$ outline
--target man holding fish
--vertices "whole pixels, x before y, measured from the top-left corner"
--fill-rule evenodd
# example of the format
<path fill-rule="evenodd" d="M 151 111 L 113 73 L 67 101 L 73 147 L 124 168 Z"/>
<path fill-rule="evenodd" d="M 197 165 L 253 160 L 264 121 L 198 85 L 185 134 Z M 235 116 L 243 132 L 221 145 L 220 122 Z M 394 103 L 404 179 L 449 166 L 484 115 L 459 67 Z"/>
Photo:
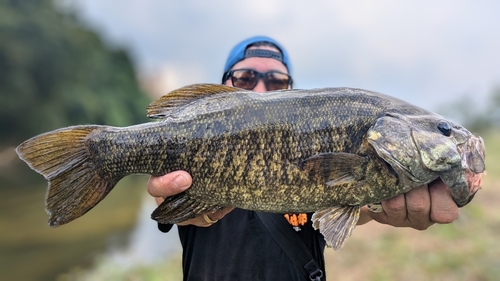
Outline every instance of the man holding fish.
<path fill-rule="evenodd" d="M 356 226 L 372 220 L 399 227 L 411 227 L 422 230 L 435 223 L 450 223 L 458 217 L 458 209 L 471 201 L 481 184 L 481 175 L 485 169 L 485 150 L 483 140 L 463 127 L 439 115 L 396 98 L 367 90 L 351 88 L 331 88 L 304 90 L 293 90 L 289 57 L 284 48 L 270 37 L 254 37 L 240 43 L 230 53 L 222 79 L 222 84 L 194 84 L 173 91 L 148 105 L 147 116 L 161 120 L 121 128 L 103 125 L 79 125 L 62 128 L 33 137 L 20 144 L 16 150 L 20 158 L 49 181 L 45 204 L 50 226 L 57 227 L 81 217 L 106 197 L 121 179 L 132 174 L 153 174 L 148 185 L 148 192 L 156 198 L 159 205 L 152 214 L 161 231 L 168 231 L 177 223 L 183 250 L 183 271 L 185 280 L 325 280 L 323 251 L 326 244 L 338 251 Z"/>
<path fill-rule="evenodd" d="M 278 225 L 287 236 L 300 236 L 315 261 L 310 280 L 325 280 L 323 251 L 325 244 L 323 236 L 311 226 L 311 214 L 260 214 L 254 211 L 226 207 L 221 209 L 203 214 L 191 219 L 178 223 L 179 233 L 183 248 L 183 266 L 184 280 L 306 280 L 302 269 L 294 265 L 294 257 L 290 257 L 289 251 L 276 241 L 276 236 L 266 226 L 260 216 L 271 216 L 286 223 Z M 222 84 L 259 92 L 292 88 L 291 66 L 288 54 L 280 44 L 268 37 L 254 37 L 237 44 L 230 54 L 225 66 Z M 451 223 L 459 217 L 459 209 L 451 196 L 450 189 L 440 180 L 427 184 L 381 202 L 382 212 L 371 212 L 367 206 L 362 207 L 357 224 L 363 224 L 372 220 L 397 227 L 410 227 L 421 231 L 436 223 Z M 192 185 L 191 175 L 184 171 L 175 171 L 159 177 L 152 176 L 148 183 L 148 191 L 160 204 L 165 198 L 181 193 Z M 159 224 L 160 231 L 168 232 L 172 225 Z M 305 248 L 297 247 L 299 252 Z"/>

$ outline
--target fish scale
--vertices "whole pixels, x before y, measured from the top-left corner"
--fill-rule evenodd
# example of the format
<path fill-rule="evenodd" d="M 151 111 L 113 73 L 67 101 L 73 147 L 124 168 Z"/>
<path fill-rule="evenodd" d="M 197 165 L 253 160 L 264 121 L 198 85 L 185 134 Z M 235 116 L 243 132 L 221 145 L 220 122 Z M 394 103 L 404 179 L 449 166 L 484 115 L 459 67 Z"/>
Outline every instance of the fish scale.
<path fill-rule="evenodd" d="M 477 189 L 469 178 L 478 178 L 484 169 L 484 145 L 481 138 L 473 135 L 464 128 L 438 115 L 389 96 L 364 90 L 347 88 L 330 88 L 310 90 L 292 90 L 258 93 L 220 85 L 198 84 L 175 90 L 151 104 L 147 115 L 160 121 L 121 128 L 98 125 L 74 126 L 39 135 L 21 144 L 17 150 L 20 157 L 50 181 L 46 204 L 50 225 L 55 226 L 69 222 L 84 214 L 104 198 L 121 178 L 131 174 L 162 175 L 182 168 L 193 176 L 193 185 L 184 192 L 167 198 L 152 214 L 152 218 L 162 223 L 178 223 L 225 206 L 275 213 L 316 212 L 312 223 L 323 233 L 328 244 L 339 248 L 355 226 L 362 205 L 380 202 L 440 178 L 449 186 L 454 200 L 460 206 L 467 204 Z"/>

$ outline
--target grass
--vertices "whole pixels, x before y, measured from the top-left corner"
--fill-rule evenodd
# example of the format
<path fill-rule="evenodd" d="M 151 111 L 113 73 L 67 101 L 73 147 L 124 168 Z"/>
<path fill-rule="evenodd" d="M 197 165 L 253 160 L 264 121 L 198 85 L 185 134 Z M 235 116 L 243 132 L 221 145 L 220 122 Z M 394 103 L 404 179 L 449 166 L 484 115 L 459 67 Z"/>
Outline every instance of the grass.
<path fill-rule="evenodd" d="M 81 281 L 104 280 L 139 281 L 175 281 L 182 280 L 181 261 L 180 257 L 169 259 L 160 260 L 155 265 L 146 265 L 126 266 L 117 262 L 108 256 L 104 255 L 99 257 L 95 260 L 95 266 L 90 270 L 83 268 L 73 268 L 70 272 L 63 274 L 58 277 L 57 281 Z"/>

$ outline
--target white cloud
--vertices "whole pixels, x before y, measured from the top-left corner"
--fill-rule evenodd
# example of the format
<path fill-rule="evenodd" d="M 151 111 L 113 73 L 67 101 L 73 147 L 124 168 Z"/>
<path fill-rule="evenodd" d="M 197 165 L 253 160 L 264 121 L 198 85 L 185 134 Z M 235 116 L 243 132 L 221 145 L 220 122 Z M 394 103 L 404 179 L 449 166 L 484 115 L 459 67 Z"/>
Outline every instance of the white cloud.
<path fill-rule="evenodd" d="M 292 58 L 295 79 L 299 87 L 349 86 L 366 88 L 391 94 L 428 108 L 468 91 L 484 98 L 494 83 L 500 83 L 500 40 L 495 29 L 500 25 L 500 18 L 497 13 L 500 3 L 492 1 L 442 1 L 434 2 L 382 0 L 378 1 L 304 1 L 294 0 L 265 1 L 201 1 L 116 0 L 112 1 L 80 0 L 79 4 L 85 8 L 81 12 L 90 22 L 99 23 L 101 31 L 111 40 L 129 45 L 140 69 L 159 69 L 163 63 L 175 70 L 180 81 L 189 81 L 193 77 L 203 82 L 219 82 L 222 67 L 229 51 L 235 43 L 247 37 L 258 34 L 264 34 L 275 38 L 286 46 Z"/>

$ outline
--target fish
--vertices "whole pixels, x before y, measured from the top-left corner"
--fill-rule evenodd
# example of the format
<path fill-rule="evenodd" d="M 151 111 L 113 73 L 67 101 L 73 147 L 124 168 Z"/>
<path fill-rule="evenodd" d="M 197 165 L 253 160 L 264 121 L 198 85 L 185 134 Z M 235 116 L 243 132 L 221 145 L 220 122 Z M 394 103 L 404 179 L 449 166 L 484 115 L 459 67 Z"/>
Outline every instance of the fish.
<path fill-rule="evenodd" d="M 321 232 L 330 248 L 340 249 L 355 227 L 363 205 L 372 205 L 440 179 L 450 188 L 452 198 L 459 207 L 465 206 L 480 188 L 480 178 L 485 169 L 485 149 L 483 140 L 463 127 L 439 115 L 391 96 L 357 88 L 327 88 L 303 90 L 291 89 L 260 93 L 217 84 L 194 84 L 172 91 L 150 104 L 146 114 L 155 121 L 126 127 L 115 127 L 103 125 L 77 125 L 59 129 L 36 136 L 20 144 L 16 150 L 20 158 L 48 181 L 46 210 L 49 215 L 49 225 L 54 227 L 68 223 L 85 214 L 103 199 L 123 177 L 134 174 L 146 174 L 158 176 L 177 170 L 185 170 L 193 176 L 192 186 L 182 193 L 169 197 L 154 210 L 151 216 L 158 223 L 175 224 L 227 206 L 270 213 L 314 213 L 312 218 L 313 226 Z"/>

